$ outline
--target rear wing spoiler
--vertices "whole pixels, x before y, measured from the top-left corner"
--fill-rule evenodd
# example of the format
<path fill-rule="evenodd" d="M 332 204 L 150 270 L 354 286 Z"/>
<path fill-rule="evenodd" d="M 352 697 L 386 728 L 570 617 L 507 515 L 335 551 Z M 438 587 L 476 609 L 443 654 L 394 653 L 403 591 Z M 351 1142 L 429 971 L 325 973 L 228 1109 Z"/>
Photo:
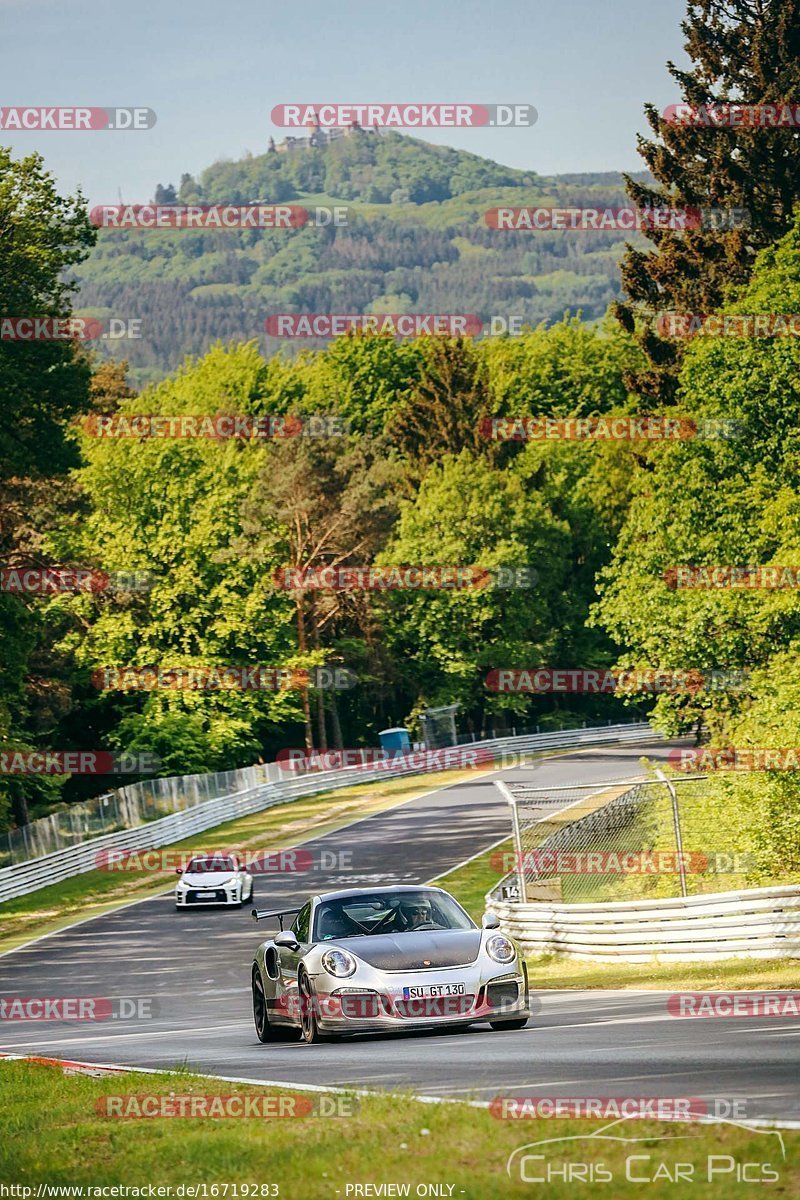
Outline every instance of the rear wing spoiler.
<path fill-rule="evenodd" d="M 301 911 L 300 907 L 295 909 L 281 910 L 259 910 L 253 909 L 251 916 L 256 921 L 272 918 L 279 918 L 281 932 L 284 928 L 283 921 L 284 917 L 297 915 Z"/>

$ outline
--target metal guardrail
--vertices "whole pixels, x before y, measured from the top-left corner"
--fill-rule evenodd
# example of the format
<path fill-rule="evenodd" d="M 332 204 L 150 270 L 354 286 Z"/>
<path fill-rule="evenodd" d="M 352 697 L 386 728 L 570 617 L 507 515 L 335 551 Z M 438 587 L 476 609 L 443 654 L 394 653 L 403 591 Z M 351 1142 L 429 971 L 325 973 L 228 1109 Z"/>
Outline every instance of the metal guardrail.
<path fill-rule="evenodd" d="M 497 899 L 491 892 L 487 897 L 487 907 L 499 916 L 503 930 L 531 954 L 557 954 L 592 962 L 624 961 L 629 963 L 711 961 L 732 958 L 769 958 L 800 957 L 800 886 L 758 888 L 677 898 L 591 904 L 517 903 Z"/>
<path fill-rule="evenodd" d="M 109 849 L 140 850 L 160 848 L 243 816 L 306 796 L 396 776 L 421 774 L 446 768 L 448 754 L 455 755 L 466 765 L 470 754 L 474 754 L 473 766 L 494 762 L 502 768 L 504 756 L 605 744 L 648 742 L 661 737 L 645 722 L 508 737 L 461 745 L 444 750 L 411 752 L 387 764 L 350 767 L 335 771 L 306 773 L 295 779 L 275 779 L 275 764 L 264 764 L 244 769 L 241 773 L 249 784 L 237 792 L 199 803 L 137 827 L 102 835 L 50 854 L 0 869 L 0 902 L 16 897 L 96 868 L 98 853 Z M 181 776 L 173 783 L 185 782 Z"/>

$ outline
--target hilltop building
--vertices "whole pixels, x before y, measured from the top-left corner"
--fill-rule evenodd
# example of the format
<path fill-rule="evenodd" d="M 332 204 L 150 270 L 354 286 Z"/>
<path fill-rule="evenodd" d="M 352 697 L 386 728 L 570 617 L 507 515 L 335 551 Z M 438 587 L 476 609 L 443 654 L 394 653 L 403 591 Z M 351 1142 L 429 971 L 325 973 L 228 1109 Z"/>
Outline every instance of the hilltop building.
<path fill-rule="evenodd" d="M 269 137 L 267 153 L 291 153 L 295 151 L 316 148 L 323 148 L 344 137 L 348 137 L 358 133 L 366 134 L 370 136 L 377 136 L 381 131 L 377 128 L 362 127 L 355 121 L 344 127 L 323 128 L 319 124 L 315 114 L 314 120 L 307 123 L 308 137 L 298 137 L 287 135 L 282 142 L 276 145 L 274 138 Z"/>

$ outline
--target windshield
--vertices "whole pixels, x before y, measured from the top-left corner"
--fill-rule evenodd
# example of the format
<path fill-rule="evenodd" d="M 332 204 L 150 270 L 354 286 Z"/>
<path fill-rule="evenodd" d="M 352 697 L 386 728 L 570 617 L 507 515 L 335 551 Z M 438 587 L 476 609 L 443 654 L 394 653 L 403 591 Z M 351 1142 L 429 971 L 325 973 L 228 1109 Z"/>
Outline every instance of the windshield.
<path fill-rule="evenodd" d="M 228 871 L 233 872 L 237 870 L 234 860 L 230 857 L 222 855 L 210 855 L 191 859 L 186 868 L 186 873 L 207 873 Z"/>
<path fill-rule="evenodd" d="M 426 889 L 413 892 L 388 892 L 379 894 L 359 895 L 321 902 L 316 911 L 313 941 L 388 933 L 394 934 L 417 931 L 450 930 L 466 930 L 477 928 L 469 917 L 449 895 Z"/>

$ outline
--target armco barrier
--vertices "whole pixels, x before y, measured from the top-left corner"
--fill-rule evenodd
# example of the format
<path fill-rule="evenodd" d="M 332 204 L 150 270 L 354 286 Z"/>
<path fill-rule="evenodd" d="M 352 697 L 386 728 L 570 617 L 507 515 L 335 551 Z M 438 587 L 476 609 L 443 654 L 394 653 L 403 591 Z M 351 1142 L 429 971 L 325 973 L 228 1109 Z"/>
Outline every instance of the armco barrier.
<path fill-rule="evenodd" d="M 680 898 L 585 904 L 560 904 L 548 902 L 515 903 L 497 899 L 491 892 L 487 897 L 487 907 L 500 917 L 502 929 L 516 940 L 528 954 L 556 954 L 596 962 L 622 961 L 631 963 L 705 961 L 744 957 L 771 958 L 800 957 L 800 886 L 782 886 L 717 893 Z"/>
<path fill-rule="evenodd" d="M 554 954 L 594 962 L 624 961 L 628 963 L 710 961 L 732 958 L 769 958 L 800 957 L 800 886 L 790 885 L 678 897 L 590 903 L 565 903 L 549 900 L 522 902 L 503 897 L 504 885 L 518 878 L 513 871 L 500 880 L 486 896 L 487 909 L 499 915 L 501 927 L 528 954 Z M 560 834 L 541 842 L 540 849 L 564 839 L 570 828 L 566 825 Z M 642 781 L 630 780 L 632 792 Z M 619 802 L 618 795 L 608 806 Z"/>
<path fill-rule="evenodd" d="M 413 754 L 388 768 L 384 766 L 353 767 L 327 772 L 310 772 L 299 777 L 285 780 L 268 779 L 275 773 L 274 763 L 247 768 L 243 774 L 249 784 L 242 791 L 204 802 L 137 827 L 99 836 L 48 855 L 0 869 L 0 902 L 34 891 L 95 868 L 97 852 L 107 849 L 143 850 L 156 849 L 240 817 L 305 796 L 396 776 L 422 773 L 419 761 Z M 504 754 L 521 754 L 547 750 L 578 749 L 584 746 L 623 743 L 633 744 L 652 741 L 658 738 L 646 721 L 632 724 L 578 729 L 489 740 L 457 747 L 464 752 L 476 751 L 475 761 L 496 761 L 502 767 Z"/>

